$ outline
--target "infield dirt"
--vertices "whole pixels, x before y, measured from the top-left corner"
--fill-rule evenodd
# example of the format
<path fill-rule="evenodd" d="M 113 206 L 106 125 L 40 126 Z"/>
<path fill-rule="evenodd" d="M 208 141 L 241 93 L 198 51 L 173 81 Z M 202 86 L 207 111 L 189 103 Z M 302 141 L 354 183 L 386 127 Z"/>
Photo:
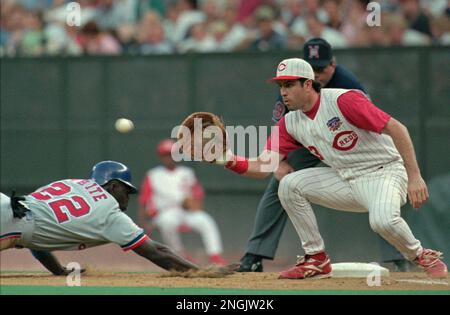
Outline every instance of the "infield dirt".
<path fill-rule="evenodd" d="M 450 291 L 448 279 L 428 279 L 424 273 L 391 273 L 390 278 L 383 278 L 380 286 L 369 286 L 365 278 L 341 278 L 294 280 L 285 280 L 277 279 L 278 273 L 273 272 L 255 273 L 237 273 L 221 278 L 199 278 L 167 277 L 165 273 L 144 274 L 112 273 L 89 270 L 81 277 L 81 286 L 135 287 L 191 288 L 218 288 L 284 290 L 441 290 Z M 66 286 L 66 277 L 57 277 L 46 274 L 6 272 L 1 274 L 0 281 L 1 285 L 29 285 Z"/>

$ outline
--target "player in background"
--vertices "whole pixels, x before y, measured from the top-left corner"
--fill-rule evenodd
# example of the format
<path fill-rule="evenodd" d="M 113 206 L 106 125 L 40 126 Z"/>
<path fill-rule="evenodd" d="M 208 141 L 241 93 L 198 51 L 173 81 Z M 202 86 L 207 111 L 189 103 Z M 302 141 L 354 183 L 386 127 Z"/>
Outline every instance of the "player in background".
<path fill-rule="evenodd" d="M 272 176 L 266 189 L 257 207 L 253 231 L 248 241 L 245 254 L 241 259 L 241 264 L 238 271 L 243 272 L 259 272 L 263 271 L 262 259 L 268 259 L 273 260 L 288 217 L 280 202 L 278 195 L 279 179 L 292 172 L 321 165 L 320 159 L 312 154 L 305 148 L 300 148 L 289 153 L 286 159 L 282 161 L 274 176 Z M 303 45 L 303 58 L 313 67 L 315 78 L 323 88 L 333 88 L 356 89 L 366 93 L 366 91 L 355 75 L 337 63 L 330 45 L 327 41 L 321 38 L 312 38 Z M 385 263 L 393 261 L 399 271 L 406 271 L 409 264 L 397 250 L 380 238 Z M 283 101 L 280 94 L 274 107 L 272 120 L 276 123 L 290 111 Z"/>
<path fill-rule="evenodd" d="M 171 152 L 174 141 L 170 139 L 164 139 L 157 145 L 157 152 L 162 164 L 148 171 L 142 182 L 139 198 L 140 207 L 139 216 L 139 221 L 149 234 L 154 227 L 158 229 L 165 243 L 186 258 L 192 260 L 191 256 L 185 250 L 181 240 L 180 232 L 194 230 L 200 234 L 210 263 L 221 265 L 227 264 L 222 255 L 223 249 L 219 229 L 213 217 L 203 210 L 204 191 L 193 170 L 185 166 L 180 166 L 172 159 Z"/>
<path fill-rule="evenodd" d="M 1 210 L 0 241 L 0 250 L 5 250 L 11 248 L 30 248 L 34 256 L 51 272 L 55 275 L 66 275 L 70 271 L 60 264 L 51 251 L 58 250 L 80 250 L 109 243 L 116 243 L 125 251 L 131 250 L 166 270 L 185 271 L 191 269 L 199 269 L 196 265 L 177 255 L 167 246 L 151 240 L 124 212 L 127 208 L 130 194 L 137 194 L 137 189 L 131 182 L 131 173 L 128 167 L 121 163 L 112 161 L 102 161 L 94 166 L 91 173 L 90 179 L 67 179 L 54 182 L 40 188 L 28 195 L 19 197 L 0 194 Z"/>
<path fill-rule="evenodd" d="M 280 273 L 280 278 L 291 279 L 331 277 L 331 263 L 318 227 L 311 203 L 334 209 L 355 212 L 369 212 L 370 227 L 401 252 L 405 258 L 416 263 L 431 277 L 447 277 L 447 267 L 440 258 L 442 253 L 422 247 L 420 241 L 415 238 L 406 222 L 401 217 L 400 209 L 408 197 L 413 207 L 418 208 L 428 200 L 428 191 L 417 163 L 412 142 L 406 127 L 388 114 L 378 108 L 360 91 L 341 89 L 321 89 L 310 64 L 301 59 L 294 58 L 281 61 L 277 68 L 277 75 L 273 80 L 278 83 L 283 100 L 290 112 L 277 123 L 279 131 L 270 136 L 262 153 L 258 158 L 250 160 L 230 154 L 226 168 L 242 175 L 260 178 L 268 177 L 275 169 L 268 169 L 268 165 L 277 165 L 291 152 L 301 147 L 305 147 L 329 167 L 312 167 L 293 172 L 283 177 L 280 182 L 278 192 L 282 206 L 288 214 L 300 238 L 305 255 L 299 259 L 294 267 Z"/>

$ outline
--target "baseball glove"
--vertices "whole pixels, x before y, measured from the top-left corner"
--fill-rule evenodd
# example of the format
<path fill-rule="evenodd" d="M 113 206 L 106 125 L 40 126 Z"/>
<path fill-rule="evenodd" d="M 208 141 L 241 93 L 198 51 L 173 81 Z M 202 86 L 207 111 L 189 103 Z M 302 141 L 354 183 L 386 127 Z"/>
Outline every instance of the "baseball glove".
<path fill-rule="evenodd" d="M 215 114 L 207 112 L 196 112 L 191 114 L 182 122 L 177 136 L 181 146 L 181 153 L 195 161 L 204 161 L 221 164 L 225 159 L 225 155 L 227 151 L 227 137 L 226 128 L 222 120 Z"/>

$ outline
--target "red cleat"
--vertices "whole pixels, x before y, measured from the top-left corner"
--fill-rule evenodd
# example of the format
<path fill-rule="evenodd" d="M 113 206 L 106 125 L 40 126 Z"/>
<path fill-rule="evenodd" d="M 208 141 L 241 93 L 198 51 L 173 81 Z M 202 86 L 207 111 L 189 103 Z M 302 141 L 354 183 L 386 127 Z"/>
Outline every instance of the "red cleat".
<path fill-rule="evenodd" d="M 440 259 L 443 253 L 428 249 L 423 249 L 422 253 L 416 258 L 414 262 L 424 269 L 428 276 L 432 278 L 443 278 L 447 277 L 448 270 L 446 264 Z"/>
<path fill-rule="evenodd" d="M 300 256 L 299 257 L 295 266 L 287 270 L 283 271 L 279 275 L 279 279 L 294 279 L 317 278 L 315 279 L 323 278 L 327 278 L 331 277 L 332 273 L 331 263 L 329 258 L 327 254 L 323 253 L 318 253 L 320 254 Z"/>
<path fill-rule="evenodd" d="M 228 262 L 219 254 L 214 254 L 209 257 L 210 263 L 213 264 L 221 266 L 223 266 L 227 265 Z"/>

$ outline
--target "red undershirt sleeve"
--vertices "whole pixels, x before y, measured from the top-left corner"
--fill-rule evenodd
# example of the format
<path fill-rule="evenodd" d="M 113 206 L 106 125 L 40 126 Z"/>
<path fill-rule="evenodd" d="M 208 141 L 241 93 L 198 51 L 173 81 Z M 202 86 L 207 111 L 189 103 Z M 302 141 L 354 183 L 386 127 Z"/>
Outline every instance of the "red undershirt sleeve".
<path fill-rule="evenodd" d="M 377 107 L 361 92 L 352 90 L 343 94 L 338 97 L 337 102 L 339 108 L 343 115 L 350 123 L 358 128 L 378 133 L 380 133 L 390 119 L 392 117 Z"/>

